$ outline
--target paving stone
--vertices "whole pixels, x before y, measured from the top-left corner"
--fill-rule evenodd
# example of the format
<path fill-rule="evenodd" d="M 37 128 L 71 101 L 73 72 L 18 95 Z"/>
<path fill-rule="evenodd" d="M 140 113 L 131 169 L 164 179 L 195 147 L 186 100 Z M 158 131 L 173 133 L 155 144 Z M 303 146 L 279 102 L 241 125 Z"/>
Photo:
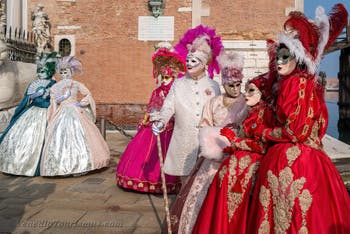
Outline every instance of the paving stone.
<path fill-rule="evenodd" d="M 132 233 L 135 234 L 160 234 L 161 232 L 161 230 L 156 228 L 140 227 L 139 227 Z"/>
<path fill-rule="evenodd" d="M 112 187 L 112 185 L 110 184 L 104 183 L 105 179 L 101 178 L 91 177 L 93 178 L 88 178 L 82 181 L 72 185 L 68 188 L 69 193 L 70 192 L 89 193 L 105 193 L 108 189 Z"/>
<path fill-rule="evenodd" d="M 6 218 L 2 216 L 0 218 L 0 233 L 13 233 L 13 232 L 16 228 L 18 225 L 20 221 L 20 218 L 16 217 L 8 218 Z"/>
<path fill-rule="evenodd" d="M 85 214 L 84 217 L 81 218 L 78 223 L 81 224 L 86 223 L 90 224 L 94 224 L 96 227 L 115 228 L 126 228 L 128 229 L 135 226 L 138 220 L 140 219 L 141 215 L 139 212 L 118 211 L 108 210 L 99 210 L 97 211 L 90 211 Z"/>
<path fill-rule="evenodd" d="M 25 220 L 28 222 L 32 221 L 35 222 L 41 223 L 45 223 L 45 222 L 49 224 L 57 222 L 68 223 L 74 223 L 76 222 L 82 217 L 86 214 L 86 211 L 82 211 L 68 208 L 69 207 L 61 207 L 61 209 L 53 209 L 47 208 L 42 210 L 37 214 L 33 216 L 30 220 Z"/>
<path fill-rule="evenodd" d="M 0 210 L 0 217 L 3 218 L 7 219 L 17 217 L 22 217 L 25 211 L 25 209 L 24 205 L 20 205 L 8 204 L 4 209 Z"/>
<path fill-rule="evenodd" d="M 137 227 L 138 227 L 154 228 L 158 226 L 159 231 L 160 230 L 165 216 L 165 212 L 143 212 L 141 217 L 140 218 L 137 223 Z"/>

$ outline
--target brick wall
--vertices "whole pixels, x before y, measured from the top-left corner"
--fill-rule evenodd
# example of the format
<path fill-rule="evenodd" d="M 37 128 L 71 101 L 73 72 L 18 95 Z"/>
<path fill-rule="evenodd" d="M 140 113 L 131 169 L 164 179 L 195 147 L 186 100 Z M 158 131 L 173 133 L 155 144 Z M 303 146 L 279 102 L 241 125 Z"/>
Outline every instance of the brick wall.
<path fill-rule="evenodd" d="M 44 10 L 49 16 L 52 26 L 51 32 L 52 36 L 59 35 L 74 35 L 75 39 L 76 57 L 82 62 L 84 71 L 83 75 L 74 78 L 83 82 L 91 91 L 98 105 L 98 115 L 107 116 L 117 123 L 130 124 L 136 124 L 143 113 L 144 107 L 147 103 L 155 83 L 151 75 L 152 68 L 151 58 L 155 46 L 159 41 L 138 41 L 138 16 L 150 16 L 146 0 L 107 0 L 101 1 L 75 0 L 28 0 L 28 12 L 35 10 L 37 3 L 41 2 L 44 6 Z M 210 16 L 201 18 L 202 23 L 216 28 L 218 34 L 226 40 L 263 40 L 274 37 L 276 32 L 280 30 L 285 16 L 285 9 L 294 6 L 294 0 L 275 1 L 271 0 L 262 1 L 246 0 L 224 0 L 220 1 L 212 0 L 202 0 L 202 6 L 210 8 Z M 174 16 L 175 23 L 174 34 L 175 43 L 192 24 L 192 12 L 178 10 L 182 8 L 188 8 L 192 6 L 192 0 L 172 0 L 165 3 L 164 16 Z M 62 26 L 75 26 L 70 29 Z"/>

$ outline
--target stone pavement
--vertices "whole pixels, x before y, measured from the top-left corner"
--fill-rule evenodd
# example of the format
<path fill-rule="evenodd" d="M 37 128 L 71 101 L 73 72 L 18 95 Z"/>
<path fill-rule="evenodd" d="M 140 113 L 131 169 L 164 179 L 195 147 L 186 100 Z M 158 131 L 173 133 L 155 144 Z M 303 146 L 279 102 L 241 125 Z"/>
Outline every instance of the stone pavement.
<path fill-rule="evenodd" d="M 64 233 L 68 234 L 73 233 L 132 233 L 137 234 L 160 233 L 162 223 L 165 214 L 162 195 L 151 195 L 126 191 L 115 186 L 115 166 L 130 139 L 116 131 L 108 131 L 107 136 L 107 142 L 111 149 L 112 161 L 108 168 L 79 177 L 54 178 L 32 177 L 20 177 L 0 174 L 0 233 L 55 233 L 59 234 Z M 335 163 L 343 176 L 350 180 L 349 174 L 350 168 L 350 146 L 342 143 L 330 137 L 325 138 L 326 150 L 335 157 Z M 169 197 L 172 202 L 175 197 L 173 195 Z"/>
<path fill-rule="evenodd" d="M 160 233 L 162 223 L 165 215 L 163 199 L 163 195 L 151 195 L 126 191 L 115 186 L 115 166 L 130 139 L 117 132 L 107 132 L 107 141 L 111 149 L 112 161 L 108 168 L 79 177 L 54 178 L 32 177 L 22 177 L 0 174 L 0 233 L 68 233 L 132 233 L 137 234 Z M 172 201 L 174 196 L 169 197 Z"/>

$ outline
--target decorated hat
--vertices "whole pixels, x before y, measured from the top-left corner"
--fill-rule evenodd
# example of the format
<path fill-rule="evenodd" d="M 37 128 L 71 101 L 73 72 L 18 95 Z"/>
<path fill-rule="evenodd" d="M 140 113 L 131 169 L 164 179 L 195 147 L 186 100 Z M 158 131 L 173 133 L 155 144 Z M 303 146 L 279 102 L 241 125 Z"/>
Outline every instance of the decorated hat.
<path fill-rule="evenodd" d="M 74 57 L 72 56 L 66 56 L 59 59 L 57 64 L 56 69 L 58 71 L 62 69 L 71 69 L 72 73 L 82 73 L 82 66 L 81 62 Z"/>
<path fill-rule="evenodd" d="M 55 68 L 58 60 L 57 56 L 57 52 L 53 51 L 55 52 L 45 53 L 41 53 L 39 58 L 37 61 L 37 70 L 39 70 L 43 68 L 47 70 L 47 73 L 49 77 L 51 77 L 53 76 L 55 72 Z"/>
<path fill-rule="evenodd" d="M 186 71 L 186 62 L 184 58 L 175 52 L 170 51 L 167 47 L 162 47 L 156 51 L 152 57 L 153 69 L 153 77 L 155 78 L 159 76 L 160 74 L 161 68 L 166 65 L 170 68 L 172 69 L 172 71 L 177 73 L 176 77 L 179 72 L 185 73 Z"/>
<path fill-rule="evenodd" d="M 178 52 L 185 59 L 189 53 L 196 57 L 204 63 L 208 65 L 208 69 L 209 77 L 213 78 L 215 71 L 218 75 L 220 72 L 220 70 L 217 58 L 223 48 L 223 45 L 220 37 L 216 35 L 215 29 L 201 25 L 200 25 L 192 29 L 189 29 L 180 40 L 178 44 L 174 46 L 174 50 Z"/>
<path fill-rule="evenodd" d="M 242 81 L 243 77 L 242 71 L 243 69 L 243 59 L 244 61 L 243 55 L 233 51 L 228 51 L 222 50 L 220 54 L 217 59 L 218 61 L 221 72 L 222 84 L 228 83 L 236 81 Z"/>
<path fill-rule="evenodd" d="M 278 37 L 278 42 L 285 45 L 296 58 L 297 62 L 305 64 L 306 68 L 311 74 L 315 74 L 320 63 L 323 54 L 333 43 L 340 34 L 348 22 L 348 14 L 345 8 L 342 4 L 335 4 L 333 7 L 328 17 L 326 14 L 324 8 L 320 7 L 316 8 L 316 16 L 314 20 L 308 20 L 303 13 L 296 11 L 290 13 L 284 25 L 285 32 L 280 34 Z"/>

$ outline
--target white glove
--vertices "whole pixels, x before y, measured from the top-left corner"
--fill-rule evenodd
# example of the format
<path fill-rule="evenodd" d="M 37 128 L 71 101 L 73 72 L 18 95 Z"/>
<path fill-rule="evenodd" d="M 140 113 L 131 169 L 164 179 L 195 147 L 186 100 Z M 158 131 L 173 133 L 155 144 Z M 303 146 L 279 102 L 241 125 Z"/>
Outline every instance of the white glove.
<path fill-rule="evenodd" d="M 149 114 L 149 121 L 152 122 L 159 121 L 160 119 L 160 115 L 159 113 L 161 112 L 154 110 L 152 110 Z"/>
<path fill-rule="evenodd" d="M 154 135 L 158 136 L 164 129 L 163 130 L 164 126 L 164 123 L 160 121 L 156 122 L 155 121 L 152 125 L 152 131 Z"/>
<path fill-rule="evenodd" d="M 71 94 L 70 90 L 68 90 L 70 89 L 66 90 L 66 92 L 61 96 L 57 98 L 56 99 L 56 103 L 59 104 L 68 98 Z"/>

